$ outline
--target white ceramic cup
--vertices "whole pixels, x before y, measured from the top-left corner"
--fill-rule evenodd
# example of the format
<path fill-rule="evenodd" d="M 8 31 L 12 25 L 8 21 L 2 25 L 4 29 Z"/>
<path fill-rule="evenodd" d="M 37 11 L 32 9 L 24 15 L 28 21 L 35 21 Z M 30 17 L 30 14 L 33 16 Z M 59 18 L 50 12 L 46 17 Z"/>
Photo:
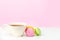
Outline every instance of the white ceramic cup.
<path fill-rule="evenodd" d="M 8 32 L 14 36 L 22 36 L 24 33 L 26 26 L 26 24 L 20 23 L 13 23 L 5 25 L 5 28 L 4 29 Z"/>

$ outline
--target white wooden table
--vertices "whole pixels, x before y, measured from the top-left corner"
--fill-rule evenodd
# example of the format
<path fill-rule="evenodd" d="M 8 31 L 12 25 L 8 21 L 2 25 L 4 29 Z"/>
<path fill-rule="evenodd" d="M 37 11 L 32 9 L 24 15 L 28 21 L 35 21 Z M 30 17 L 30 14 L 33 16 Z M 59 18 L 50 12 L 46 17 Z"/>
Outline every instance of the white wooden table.
<path fill-rule="evenodd" d="M 41 35 L 41 36 L 29 37 L 25 37 L 27 36 L 16 38 L 18 37 L 13 37 L 9 35 L 8 36 L 8 32 L 7 34 L 3 29 L 0 28 L 0 40 L 60 40 L 60 28 L 58 27 L 41 27 L 42 34 Z"/>

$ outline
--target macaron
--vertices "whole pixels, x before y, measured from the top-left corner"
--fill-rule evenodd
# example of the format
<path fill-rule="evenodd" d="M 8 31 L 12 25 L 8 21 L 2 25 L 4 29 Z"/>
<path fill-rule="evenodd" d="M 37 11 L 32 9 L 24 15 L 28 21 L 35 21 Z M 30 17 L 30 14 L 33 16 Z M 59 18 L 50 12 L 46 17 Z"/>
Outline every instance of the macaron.
<path fill-rule="evenodd" d="M 30 26 L 26 26 L 26 28 L 32 28 L 34 31 L 34 27 L 29 25 Z"/>
<path fill-rule="evenodd" d="M 37 36 L 41 35 L 41 30 L 38 28 L 34 28 L 35 30 L 35 35 Z"/>
<path fill-rule="evenodd" d="M 25 35 L 31 37 L 34 36 L 34 34 L 35 34 L 33 29 L 32 28 L 28 28 L 25 33 L 27 34 Z"/>
<path fill-rule="evenodd" d="M 35 35 L 35 32 L 33 27 L 31 26 L 27 26 L 25 31 L 26 35 L 27 36 L 31 37 Z"/>

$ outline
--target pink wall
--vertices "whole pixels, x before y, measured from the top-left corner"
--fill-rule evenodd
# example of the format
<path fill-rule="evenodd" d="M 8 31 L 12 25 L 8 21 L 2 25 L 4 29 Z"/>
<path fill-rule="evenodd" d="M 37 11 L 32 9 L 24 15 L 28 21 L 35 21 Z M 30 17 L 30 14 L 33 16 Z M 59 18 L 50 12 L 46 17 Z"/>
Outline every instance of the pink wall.
<path fill-rule="evenodd" d="M 9 23 L 9 22 L 25 22 L 32 25 L 39 25 L 39 26 L 60 26 L 60 14 L 58 10 L 58 8 L 60 8 L 60 6 L 59 6 L 59 2 L 56 1 L 50 1 L 48 2 L 48 0 L 0 0 L 0 24 Z M 57 4 L 55 2 L 57 2 Z M 48 4 L 50 4 L 48 5 Z M 54 3 L 53 3 L 54 2 Z M 55 3 L 55 4 L 54 4 Z M 57 4 L 58 4 L 58 5 Z M 57 6 L 56 5 L 57 5 Z M 53 6 L 53 7 L 52 7 Z M 59 7 L 58 7 L 59 6 Z M 49 9 L 49 10 L 48 10 Z"/>

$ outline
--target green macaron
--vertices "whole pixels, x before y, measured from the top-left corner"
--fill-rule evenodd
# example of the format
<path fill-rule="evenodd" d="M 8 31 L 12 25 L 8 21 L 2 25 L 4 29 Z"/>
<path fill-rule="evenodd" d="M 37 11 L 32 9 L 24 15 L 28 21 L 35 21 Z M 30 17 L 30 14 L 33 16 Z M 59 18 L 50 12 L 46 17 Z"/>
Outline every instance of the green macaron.
<path fill-rule="evenodd" d="M 41 35 L 41 31 L 40 28 L 34 28 L 35 30 L 35 35 L 37 36 Z"/>

